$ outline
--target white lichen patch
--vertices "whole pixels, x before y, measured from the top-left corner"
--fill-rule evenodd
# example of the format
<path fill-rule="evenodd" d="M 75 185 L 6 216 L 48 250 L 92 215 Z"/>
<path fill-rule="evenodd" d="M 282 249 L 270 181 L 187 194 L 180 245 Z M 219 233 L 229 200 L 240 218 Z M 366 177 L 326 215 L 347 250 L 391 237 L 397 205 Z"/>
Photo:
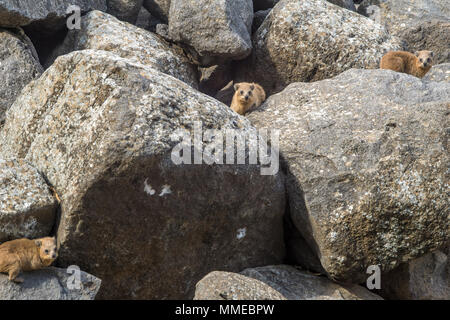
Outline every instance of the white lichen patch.
<path fill-rule="evenodd" d="M 156 190 L 153 189 L 151 185 L 148 184 L 148 180 L 147 178 L 144 182 L 144 193 L 145 191 L 148 195 L 152 196 L 155 195 L 156 191 Z"/>
<path fill-rule="evenodd" d="M 245 227 L 243 228 L 241 228 L 237 230 L 237 233 L 236 238 L 239 240 L 243 239 L 246 235 L 247 231 L 247 228 Z"/>
<path fill-rule="evenodd" d="M 168 195 L 172 193 L 171 188 L 172 187 L 168 185 L 164 185 L 162 188 L 162 190 L 160 194 L 158 195 L 161 197 L 165 196 L 163 195 Z"/>

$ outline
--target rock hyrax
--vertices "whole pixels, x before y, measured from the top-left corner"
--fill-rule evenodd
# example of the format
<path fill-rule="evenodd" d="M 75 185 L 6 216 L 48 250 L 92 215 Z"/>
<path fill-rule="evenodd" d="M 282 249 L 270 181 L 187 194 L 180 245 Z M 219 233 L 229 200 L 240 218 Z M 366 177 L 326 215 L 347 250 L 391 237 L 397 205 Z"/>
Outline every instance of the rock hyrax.
<path fill-rule="evenodd" d="M 431 51 L 419 51 L 414 54 L 408 52 L 402 51 L 392 51 L 383 56 L 380 63 L 380 69 L 387 69 L 412 75 L 421 78 L 430 70 L 433 64 L 433 59 L 434 53 Z"/>
<path fill-rule="evenodd" d="M 233 97 L 231 105 L 231 109 L 241 115 L 243 115 L 251 109 L 259 107 L 263 103 L 266 98 L 265 90 L 259 85 L 254 83 L 238 83 L 234 85 L 235 93 Z"/>
<path fill-rule="evenodd" d="M 29 271 L 38 270 L 51 265 L 57 257 L 56 239 L 53 237 L 47 237 L 33 240 L 25 239 L 19 239 L 3 243 L 0 246 L 0 273 L 8 273 L 10 281 L 19 282 L 17 283 L 23 282 L 23 279 L 17 277 L 21 271 Z"/>

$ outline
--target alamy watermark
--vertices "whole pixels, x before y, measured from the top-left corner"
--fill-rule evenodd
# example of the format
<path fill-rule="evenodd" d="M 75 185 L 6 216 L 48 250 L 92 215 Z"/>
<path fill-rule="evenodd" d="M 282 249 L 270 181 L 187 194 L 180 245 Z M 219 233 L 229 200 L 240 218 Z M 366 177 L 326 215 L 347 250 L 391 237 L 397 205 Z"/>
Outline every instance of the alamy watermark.
<path fill-rule="evenodd" d="M 172 150 L 171 155 L 172 162 L 177 165 L 186 164 L 206 164 L 210 165 L 214 164 L 241 165 L 261 165 L 261 175 L 276 175 L 279 170 L 279 142 L 280 130 L 270 130 L 270 148 L 266 140 L 269 136 L 268 129 L 252 130 L 228 129 L 209 129 L 203 130 L 202 122 L 195 121 L 192 132 L 186 129 L 177 129 L 170 137 L 173 142 L 179 142 Z"/>
<path fill-rule="evenodd" d="M 80 30 L 81 28 L 81 8 L 76 5 L 72 5 L 67 8 L 66 12 L 69 16 L 66 21 L 66 25 L 69 30 L 75 30 L 73 29 Z"/>
<path fill-rule="evenodd" d="M 379 265 L 372 265 L 367 268 L 367 269 L 366 273 L 371 275 L 367 278 L 366 285 L 369 290 L 379 289 L 377 290 L 381 289 L 381 270 Z"/>
<path fill-rule="evenodd" d="M 82 289 L 81 280 L 81 271 L 79 267 L 75 265 L 72 265 L 67 268 L 66 272 L 70 275 L 67 280 L 66 284 L 68 289 L 71 290 L 80 290 Z"/>

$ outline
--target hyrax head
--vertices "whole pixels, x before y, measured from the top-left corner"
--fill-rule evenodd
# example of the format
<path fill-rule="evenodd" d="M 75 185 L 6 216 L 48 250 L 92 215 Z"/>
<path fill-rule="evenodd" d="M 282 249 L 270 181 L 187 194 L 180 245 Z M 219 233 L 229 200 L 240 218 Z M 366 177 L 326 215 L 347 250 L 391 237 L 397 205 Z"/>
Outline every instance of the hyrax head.
<path fill-rule="evenodd" d="M 415 54 L 418 59 L 418 67 L 424 69 L 430 68 L 432 66 L 433 62 L 434 53 L 431 51 L 417 51 Z"/>
<path fill-rule="evenodd" d="M 251 100 L 253 95 L 254 95 L 255 85 L 250 83 L 238 83 L 234 85 L 234 87 L 240 103 L 244 104 L 248 103 Z"/>
<path fill-rule="evenodd" d="M 39 253 L 41 260 L 44 264 L 49 265 L 54 262 L 54 261 L 57 257 L 57 249 L 56 238 L 54 237 L 45 237 L 47 238 L 42 238 L 34 240 L 35 243 L 39 249 Z"/>

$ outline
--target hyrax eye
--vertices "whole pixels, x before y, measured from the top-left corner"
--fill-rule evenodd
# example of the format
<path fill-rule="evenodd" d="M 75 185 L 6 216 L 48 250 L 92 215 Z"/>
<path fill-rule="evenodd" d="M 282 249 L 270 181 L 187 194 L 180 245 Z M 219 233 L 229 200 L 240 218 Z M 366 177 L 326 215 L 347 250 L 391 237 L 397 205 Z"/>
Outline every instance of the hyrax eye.
<path fill-rule="evenodd" d="M 420 58 L 420 62 L 423 62 L 423 60 L 424 59 Z"/>
<path fill-rule="evenodd" d="M 45 254 L 48 254 L 49 252 L 49 250 L 45 250 Z"/>
<path fill-rule="evenodd" d="M 242 91 L 241 89 L 240 94 L 243 95 L 244 93 L 243 89 Z"/>

